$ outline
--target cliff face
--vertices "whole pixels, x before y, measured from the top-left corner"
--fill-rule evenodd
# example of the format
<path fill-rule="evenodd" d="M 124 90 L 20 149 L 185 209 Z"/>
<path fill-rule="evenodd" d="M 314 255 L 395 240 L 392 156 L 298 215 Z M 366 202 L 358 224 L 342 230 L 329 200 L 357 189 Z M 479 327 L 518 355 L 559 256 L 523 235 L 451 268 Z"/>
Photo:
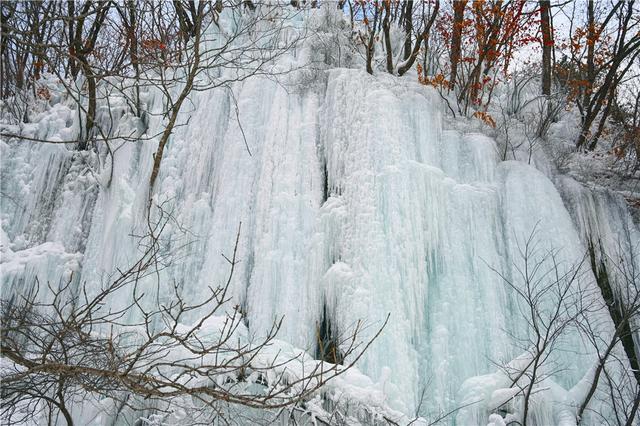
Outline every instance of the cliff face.
<path fill-rule="evenodd" d="M 530 260 L 541 261 L 551 249 L 563 271 L 583 261 L 589 239 L 603 241 L 597 252 L 633 254 L 640 239 L 623 202 L 607 191 L 592 191 L 572 181 L 519 161 L 500 162 L 496 142 L 485 136 L 453 129 L 443 123 L 444 108 L 430 90 L 409 81 L 368 75 L 356 70 L 332 69 L 321 83 L 293 91 L 271 80 L 257 77 L 224 89 L 193 94 L 166 149 L 155 190 L 150 222 L 171 218 L 161 237 L 166 266 L 143 281 L 147 297 L 162 301 L 170 297 L 163 285 L 176 284 L 187 301 L 204 298 L 208 286 L 224 284 L 229 266 L 221 253 L 230 254 L 240 226 L 239 260 L 231 285 L 232 303 L 241 307 L 248 332 L 258 335 L 266 332 L 276 318 L 285 317 L 278 338 L 314 354 L 320 324 L 329 324 L 334 333 L 348 333 L 359 319 L 372 325 L 363 333 L 371 335 L 390 313 L 389 323 L 357 367 L 379 385 L 388 405 L 411 416 L 420 404 L 422 415 L 452 408 L 476 398 L 481 402 L 457 413 L 458 424 L 487 423 L 492 392 L 506 385 L 492 379 L 497 363 L 515 362 L 527 348 L 515 337 L 530 333 L 517 295 L 499 274 L 518 283 L 522 244 L 533 234 L 537 249 Z M 96 289 L 118 269 L 130 265 L 140 255 L 139 236 L 147 229 L 148 180 L 163 118 L 148 114 L 146 136 L 135 143 L 112 141 L 110 155 L 102 148 L 99 154 L 74 152 L 62 145 L 6 141 L 2 143 L 2 282 L 4 295 L 22 295 L 36 281 L 55 283 L 67 280 Z M 535 409 L 538 424 L 555 424 L 563 414 L 559 405 L 595 362 L 595 350 L 572 332 L 562 339 Z M 67 139 L 77 133 L 76 113 L 63 101 L 38 116 L 22 130 L 38 137 Z M 115 119 L 114 134 L 129 134 L 142 125 L 115 95 L 111 100 L 111 117 L 104 105 L 99 120 Z M 580 282 L 588 298 L 600 297 L 588 263 Z M 163 102 L 160 93 L 147 92 L 144 101 L 151 112 Z M 130 303 L 132 295 L 123 293 L 108 302 L 115 308 Z M 603 335 L 612 331 L 608 320 L 601 322 Z M 539 168 L 546 170 L 540 155 Z"/>

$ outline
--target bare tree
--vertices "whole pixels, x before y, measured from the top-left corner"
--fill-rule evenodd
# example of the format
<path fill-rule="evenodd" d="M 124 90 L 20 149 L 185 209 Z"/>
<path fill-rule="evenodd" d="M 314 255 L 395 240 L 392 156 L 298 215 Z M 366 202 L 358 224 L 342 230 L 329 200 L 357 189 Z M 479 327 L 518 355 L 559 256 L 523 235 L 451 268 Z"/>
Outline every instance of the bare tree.
<path fill-rule="evenodd" d="M 111 400 L 116 407 L 114 417 L 124 409 L 138 416 L 151 412 L 162 416 L 180 408 L 191 414 L 190 422 L 208 422 L 214 417 L 225 418 L 236 408 L 273 410 L 301 403 L 329 381 L 353 367 L 380 332 L 382 327 L 367 342 L 359 338 L 363 325 L 359 322 L 348 335 L 341 335 L 334 343 L 340 350 L 343 365 L 311 360 L 304 352 L 294 356 L 268 353 L 283 320 L 277 320 L 263 338 L 254 340 L 241 338 L 242 312 L 238 306 L 232 306 L 228 290 L 238 259 L 239 227 L 232 254 L 225 257 L 230 267 L 226 283 L 209 288 L 208 296 L 195 302 L 187 302 L 178 284 L 159 287 L 163 297 L 156 302 L 145 291 L 143 281 L 168 265 L 171 260 L 163 250 L 162 233 L 173 217 L 159 207 L 158 221 L 149 222 L 149 232 L 140 238 L 141 257 L 125 270 L 119 270 L 105 284 L 87 283 L 77 288 L 72 278 L 59 285 L 34 283 L 31 290 L 23 295 L 3 299 L 0 304 L 2 368 L 0 374 L 2 385 L 1 417 L 10 423 L 46 419 L 51 423 L 59 413 L 69 425 L 74 424 L 72 405 L 94 398 Z M 118 305 L 113 298 L 124 297 L 128 302 Z"/>
<path fill-rule="evenodd" d="M 420 52 L 424 42 L 425 56 L 428 44 L 429 36 L 439 12 L 440 4 L 439 0 L 436 0 L 431 10 L 426 10 L 423 2 L 421 6 L 420 17 L 420 25 L 414 29 L 413 20 L 407 20 L 405 24 L 405 32 L 404 59 L 396 66 L 398 75 L 402 76 L 412 67 Z M 407 3 L 407 14 L 413 15 L 413 2 Z M 411 35 L 415 30 L 415 41 L 411 49 Z"/>
<path fill-rule="evenodd" d="M 174 0 L 174 4 L 182 32 L 186 32 L 189 42 L 189 48 L 184 55 L 185 59 L 159 78 L 150 81 L 163 91 L 170 106 L 164 114 L 169 118 L 159 141 L 149 182 L 150 198 L 159 171 L 165 147 L 176 124 L 183 103 L 193 91 L 203 91 L 218 87 L 227 87 L 231 84 L 258 75 L 278 75 L 268 67 L 278 58 L 290 51 L 306 35 L 300 34 L 288 38 L 281 7 L 273 7 L 266 4 L 255 5 L 251 12 L 245 13 L 244 6 L 234 5 L 224 5 L 228 12 L 233 13 L 237 21 L 230 34 L 225 34 L 219 46 L 215 46 L 214 39 L 222 34 L 214 28 L 218 26 L 218 16 L 222 6 L 218 3 L 201 2 L 196 5 L 192 2 L 188 2 L 189 15 L 185 10 L 184 2 Z M 172 90 L 178 83 L 182 88 L 177 98 L 173 99 Z M 246 144 L 247 152 L 251 155 L 249 148 Z"/>
<path fill-rule="evenodd" d="M 427 44 L 429 37 L 440 7 L 440 1 L 430 2 L 422 2 L 416 6 L 413 1 L 395 2 L 384 0 L 380 2 L 362 3 L 361 8 L 364 31 L 359 33 L 360 41 L 365 48 L 365 59 L 366 69 L 369 74 L 373 74 L 375 66 L 376 45 L 378 40 L 382 41 L 384 53 L 384 68 L 388 73 L 401 76 L 412 68 L 420 53 Z M 404 32 L 404 41 L 402 46 L 393 46 L 391 33 L 397 28 Z M 396 52 L 401 47 L 402 51 Z"/>
<path fill-rule="evenodd" d="M 516 424 L 525 425 L 537 422 L 531 415 L 532 395 L 544 390 L 544 381 L 562 368 L 554 358 L 561 349 L 558 344 L 571 336 L 578 337 L 591 344 L 596 356 L 593 365 L 570 392 L 578 399 L 573 410 L 579 425 L 588 411 L 604 424 L 631 426 L 637 419 L 640 402 L 640 372 L 638 365 L 636 337 L 640 326 L 640 286 L 634 253 L 619 253 L 614 259 L 605 255 L 602 249 L 590 244 L 586 255 L 574 264 L 559 262 L 558 250 L 541 250 L 535 229 L 519 248 L 521 262 L 513 265 L 516 274 L 505 273 L 492 268 L 517 297 L 519 311 L 526 322 L 525 338 L 514 333 L 514 341 L 524 344 L 524 353 L 513 361 L 500 367 L 513 390 L 497 409 L 505 413 L 510 413 Z M 590 408 L 595 400 L 601 403 L 598 410 Z"/>
<path fill-rule="evenodd" d="M 524 426 L 530 423 L 531 401 L 541 382 L 552 374 L 555 367 L 553 357 L 559 341 L 566 336 L 569 331 L 576 328 L 576 323 L 590 306 L 586 301 L 588 289 L 580 284 L 586 274 L 586 256 L 575 264 L 568 265 L 560 261 L 558 250 L 546 250 L 542 248 L 536 227 L 522 244 L 518 243 L 518 247 L 520 259 L 513 265 L 515 272 L 514 276 L 492 268 L 502 279 L 506 286 L 512 290 L 517 299 L 517 307 L 522 317 L 526 322 L 526 337 L 514 336 L 515 341 L 523 345 L 524 353 L 517 360 L 501 367 L 510 380 L 510 386 L 514 391 L 510 399 L 504 403 L 517 402 L 518 423 Z"/>
<path fill-rule="evenodd" d="M 149 180 L 149 195 L 151 199 L 166 147 L 176 127 L 186 124 L 179 116 L 183 105 L 194 91 L 204 91 L 219 87 L 231 88 L 232 84 L 260 74 L 274 78 L 291 70 L 274 71 L 274 62 L 306 37 L 304 30 L 292 31 L 287 25 L 288 19 L 301 12 L 297 9 L 268 3 L 176 0 L 171 3 L 142 1 L 135 4 L 129 0 L 119 2 L 87 0 L 83 3 L 68 2 L 66 9 L 54 1 L 24 6 L 3 5 L 3 52 L 3 65 L 19 64 L 35 66 L 46 61 L 48 68 L 64 86 L 68 96 L 75 100 L 80 121 L 86 122 L 77 138 L 63 141 L 26 138 L 30 142 L 75 144 L 81 150 L 92 148 L 104 151 L 113 159 L 111 141 L 126 142 L 154 141 L 158 143 Z M 152 114 L 159 114 L 165 122 L 157 134 L 113 134 L 116 126 L 112 117 L 105 122 L 95 119 L 99 104 L 108 105 L 113 94 L 126 99 L 135 115 L 146 123 Z M 140 101 L 141 90 L 159 90 L 164 97 L 163 111 L 152 113 Z M 13 83 L 4 81 L 2 85 L 20 88 L 24 72 L 14 72 Z M 24 139 L 24 135 L 3 132 L 3 137 Z M 76 84 L 75 78 L 81 73 L 87 84 Z M 31 82 L 40 77 L 37 72 L 27 75 Z M 220 22 L 221 14 L 225 15 L 226 25 Z"/>
<path fill-rule="evenodd" d="M 597 4 L 590 0 L 587 4 L 585 28 L 577 27 L 571 29 L 570 70 L 572 74 L 570 80 L 576 91 L 574 98 L 581 115 L 581 128 L 576 143 L 576 148 L 592 150 L 595 148 L 610 115 L 618 89 L 620 85 L 640 54 L 640 19 L 638 19 L 635 1 L 616 1 L 609 3 Z"/>
<path fill-rule="evenodd" d="M 610 337 L 604 339 L 598 331 L 598 325 L 591 317 L 585 315 L 580 322 L 583 333 L 592 344 L 597 353 L 597 359 L 587 377 L 589 386 L 577 410 L 577 421 L 581 421 L 599 387 L 606 385 L 606 395 L 611 398 L 615 418 L 613 424 L 631 426 L 637 418 L 640 401 L 640 368 L 638 356 L 638 344 L 635 340 L 640 326 L 640 275 L 635 266 L 636 259 L 633 253 L 620 253 L 613 257 L 607 256 L 601 245 L 598 251 L 592 242 L 589 247 L 589 256 L 593 273 L 605 303 L 607 313 L 613 322 L 614 330 Z M 626 357 L 619 358 L 615 350 L 621 346 Z M 630 400 L 632 401 L 629 406 L 624 403 Z M 628 397 L 630 388 L 632 399 Z"/>

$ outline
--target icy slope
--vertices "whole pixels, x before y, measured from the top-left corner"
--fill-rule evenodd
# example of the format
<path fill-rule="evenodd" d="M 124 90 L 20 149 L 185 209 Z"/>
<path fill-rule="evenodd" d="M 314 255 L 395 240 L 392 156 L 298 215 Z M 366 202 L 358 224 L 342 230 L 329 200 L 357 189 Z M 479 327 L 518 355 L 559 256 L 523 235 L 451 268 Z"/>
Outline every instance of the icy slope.
<path fill-rule="evenodd" d="M 606 235 L 611 246 L 620 239 L 637 246 L 640 234 L 624 209 L 608 193 L 592 192 L 572 182 L 562 183 L 562 195 L 544 174 L 522 162 L 499 162 L 495 141 L 478 134 L 464 134 L 442 128 L 442 106 L 429 90 L 412 82 L 345 69 L 329 70 L 325 87 L 291 92 L 272 80 L 254 78 L 233 87 L 240 115 L 240 128 L 229 89 L 195 94 L 179 120 L 190 124 L 176 128 L 162 162 L 154 199 L 183 226 L 166 229 L 167 250 L 175 261 L 159 273 L 160 280 L 178 283 L 186 299 L 197 300 L 205 294 L 207 285 L 223 283 L 228 270 L 221 254 L 230 252 L 241 222 L 240 264 L 232 285 L 235 302 L 243 307 L 250 333 L 263 334 L 277 317 L 285 316 L 279 339 L 314 353 L 317 325 L 327 319 L 337 332 L 348 332 L 360 318 L 370 322 L 369 334 L 390 314 L 390 322 L 358 367 L 383 388 L 387 404 L 411 416 L 419 405 L 424 416 L 449 410 L 479 395 L 487 400 L 459 413 L 458 424 L 488 423 L 492 379 L 496 389 L 505 386 L 496 378 L 472 379 L 495 372 L 495 364 L 515 360 L 522 352 L 510 336 L 527 331 L 514 297 L 491 267 L 509 276 L 519 260 L 518 245 L 536 229 L 543 248 L 559 250 L 559 259 L 569 265 L 579 261 L 585 253 L 588 231 Z M 143 230 L 154 142 L 124 143 L 114 152 L 113 169 L 95 177 L 88 170 L 97 159 L 57 145 L 2 143 L 2 292 L 19 295 L 36 277 L 53 282 L 68 279 L 70 270 L 76 282 L 98 283 L 138 255 L 135 234 Z M 583 377 L 595 359 L 592 350 L 570 335 L 553 378 L 553 388 L 537 408 L 540 424 L 556 423 L 563 412 L 551 402 L 559 386 L 567 391 Z M 30 130 L 35 133 L 73 134 L 74 112 L 59 103 Z M 124 114 L 118 123 L 124 131 L 138 126 L 131 114 Z M 161 102 L 159 94 L 148 93 L 147 104 L 151 110 Z M 152 118 L 148 134 L 154 134 L 163 126 L 159 118 Z M 111 303 L 126 305 L 126 296 Z M 150 278 L 147 290 L 157 288 Z"/>

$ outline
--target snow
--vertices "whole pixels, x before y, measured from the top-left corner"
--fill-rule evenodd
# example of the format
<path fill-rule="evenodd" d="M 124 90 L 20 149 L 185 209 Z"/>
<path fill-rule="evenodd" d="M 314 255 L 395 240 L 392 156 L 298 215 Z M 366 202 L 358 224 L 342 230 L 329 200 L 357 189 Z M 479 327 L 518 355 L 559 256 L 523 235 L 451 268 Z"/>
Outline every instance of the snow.
<path fill-rule="evenodd" d="M 383 75 L 373 77 L 360 70 L 334 68 L 323 73 L 324 83 L 293 91 L 273 80 L 258 77 L 208 92 L 195 92 L 178 119 L 181 125 L 171 134 L 153 196 L 171 218 L 163 237 L 170 266 L 144 282 L 152 299 L 156 283 L 179 283 L 183 297 L 192 301 L 202 300 L 209 285 L 222 285 L 230 268 L 221 254 L 230 255 L 239 228 L 239 262 L 231 284 L 232 304 L 240 304 L 247 313 L 245 334 L 263 335 L 278 318 L 285 317 L 274 349 L 282 356 L 314 352 L 317 328 L 325 310 L 338 333 L 349 333 L 360 319 L 368 324 L 362 339 L 372 336 L 390 313 L 388 326 L 356 367 L 329 385 L 335 401 L 348 399 L 408 422 L 419 405 L 425 418 L 467 403 L 474 403 L 448 419 L 459 424 L 505 425 L 509 422 L 493 411 L 515 398 L 517 391 L 493 363 L 515 360 L 522 352 L 512 335 L 527 332 L 512 293 L 490 267 L 513 276 L 519 245 L 535 228 L 542 248 L 559 250 L 560 262 L 568 266 L 582 259 L 591 232 L 605 241 L 607 254 L 623 239 L 625 248 L 638 245 L 640 236 L 622 201 L 606 191 L 593 191 L 568 178 L 550 179 L 546 167 L 539 169 L 520 161 L 500 161 L 495 140 L 478 133 L 443 126 L 444 108 L 434 93 L 412 81 Z M 140 254 L 136 236 L 145 231 L 149 176 L 158 138 L 149 141 L 116 143 L 112 160 L 102 152 L 96 158 L 56 145 L 2 142 L 2 289 L 5 294 L 21 294 L 35 277 L 53 282 L 68 279 L 71 270 L 79 275 L 76 280 L 97 286 L 118 268 L 128 265 Z M 561 353 L 556 361 L 561 367 L 541 383 L 533 409 L 537 424 L 572 424 L 557 402 L 592 369 L 595 351 L 573 334 L 562 344 L 572 350 Z M 78 134 L 77 116 L 62 100 L 27 124 L 26 134 L 68 141 Z M 117 118 L 114 135 L 128 135 L 140 129 L 140 122 L 124 110 Z M 150 90 L 145 101 L 150 109 L 161 111 L 161 93 Z M 162 117 L 151 115 L 147 135 L 156 135 L 163 127 Z M 131 295 L 119 294 L 113 306 L 124 306 Z M 96 416 L 93 424 L 109 424 L 105 416 Z M 212 333 L 220 324 L 213 322 L 204 327 Z M 303 50 L 295 56 L 301 61 L 311 52 Z M 161 218 L 157 207 L 150 220 Z M 593 290 L 593 279 L 582 284 Z"/>

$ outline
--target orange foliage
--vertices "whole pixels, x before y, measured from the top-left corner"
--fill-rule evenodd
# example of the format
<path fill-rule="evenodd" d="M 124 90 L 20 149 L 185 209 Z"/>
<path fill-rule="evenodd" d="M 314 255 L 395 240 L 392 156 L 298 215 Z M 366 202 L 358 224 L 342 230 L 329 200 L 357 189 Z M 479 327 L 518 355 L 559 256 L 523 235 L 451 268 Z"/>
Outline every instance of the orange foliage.
<path fill-rule="evenodd" d="M 610 153 L 614 155 L 615 157 L 619 159 L 623 159 L 625 157 L 626 153 L 626 146 L 620 145 L 613 147 L 613 148 Z"/>
<path fill-rule="evenodd" d="M 455 86 L 461 90 L 460 100 L 467 105 L 487 106 L 490 101 L 492 92 L 497 84 L 507 78 L 510 65 L 518 49 L 533 43 L 542 43 L 538 31 L 539 23 L 536 19 L 537 15 L 534 4 L 525 0 L 514 0 L 507 2 L 495 0 L 473 0 L 465 10 L 461 25 L 462 33 L 461 45 L 462 51 L 459 58 Z M 436 21 L 436 30 L 448 48 L 452 49 L 452 39 L 454 31 L 454 17 L 451 10 L 442 12 Z M 442 84 L 442 80 L 425 79 L 424 84 L 437 85 Z M 449 70 L 442 71 L 447 75 Z"/>
<path fill-rule="evenodd" d="M 486 112 L 482 111 L 476 111 L 473 115 L 474 118 L 478 118 L 486 124 L 494 128 L 496 127 L 496 123 L 492 116 Z"/>
<path fill-rule="evenodd" d="M 150 50 L 165 50 L 166 48 L 166 44 L 157 39 L 146 39 L 141 42 L 141 45 L 143 49 Z"/>
<path fill-rule="evenodd" d="M 440 73 L 431 78 L 423 75 L 423 69 L 421 64 L 417 64 L 418 81 L 424 85 L 431 86 L 436 88 L 445 89 L 449 87 L 449 82 L 442 73 Z"/>
<path fill-rule="evenodd" d="M 35 68 L 35 69 L 39 71 L 43 69 L 45 64 L 44 65 L 44 61 L 40 60 L 35 60 L 33 64 Z"/>
<path fill-rule="evenodd" d="M 36 95 L 41 99 L 49 101 L 51 98 L 51 94 L 49 90 L 46 86 L 39 86 L 36 91 Z"/>

